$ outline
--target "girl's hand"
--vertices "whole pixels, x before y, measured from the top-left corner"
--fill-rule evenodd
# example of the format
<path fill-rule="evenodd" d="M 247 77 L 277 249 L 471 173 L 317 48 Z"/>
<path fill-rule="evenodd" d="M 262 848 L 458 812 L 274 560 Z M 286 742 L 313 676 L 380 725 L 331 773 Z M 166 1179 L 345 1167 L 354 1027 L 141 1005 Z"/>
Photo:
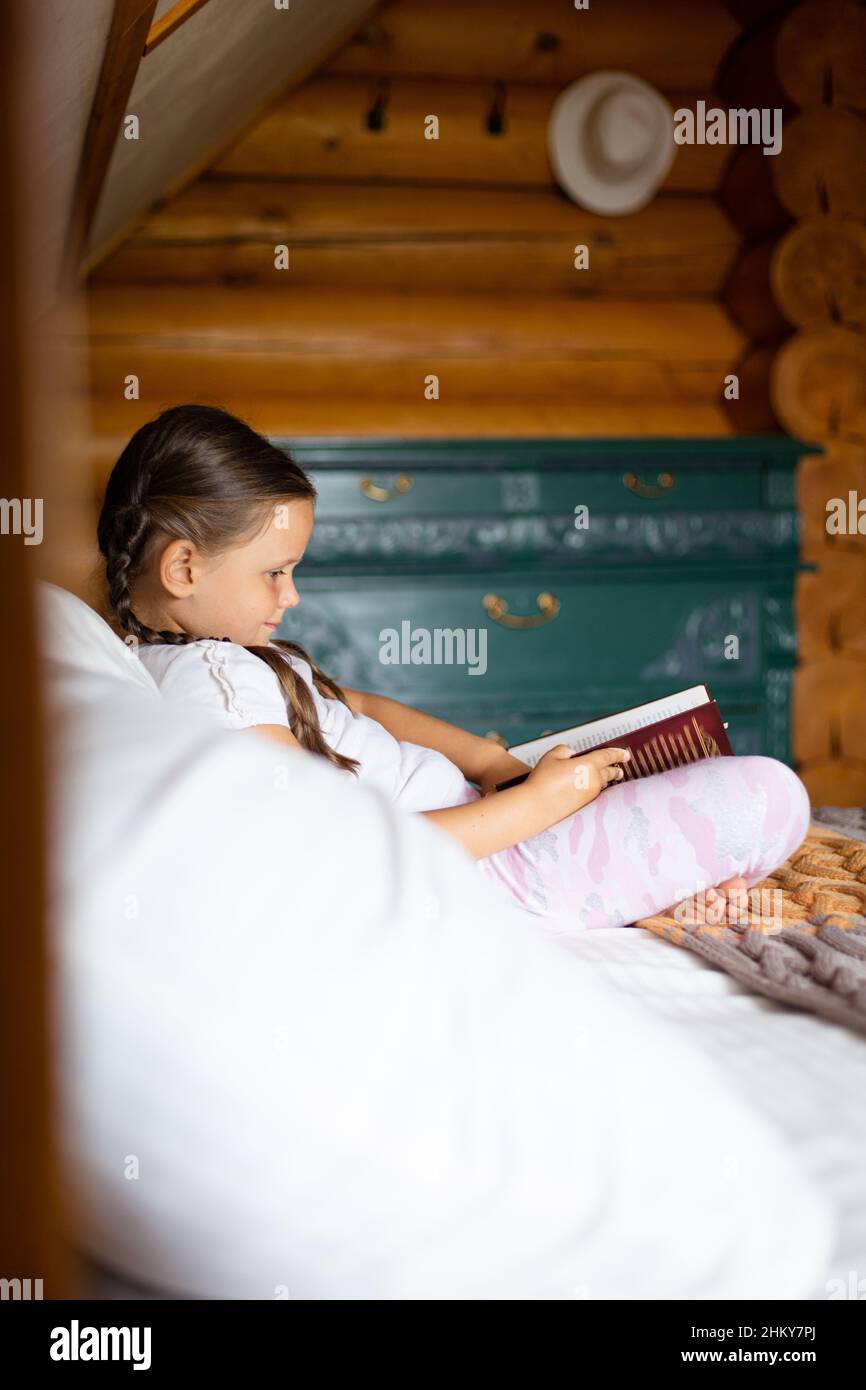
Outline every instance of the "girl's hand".
<path fill-rule="evenodd" d="M 599 749 L 577 756 L 566 745 L 558 745 L 547 752 L 532 771 L 525 785 L 533 792 L 544 798 L 544 804 L 562 812 L 555 819 L 562 819 L 593 801 L 604 787 L 613 781 L 622 780 L 625 774 L 621 764 L 630 758 L 630 749 L 614 747 Z"/>
<path fill-rule="evenodd" d="M 520 785 L 506 789 L 494 796 L 486 796 L 465 804 L 422 813 L 456 839 L 470 854 L 479 859 L 531 838 L 567 817 L 594 799 L 605 785 L 624 776 L 620 764 L 630 756 L 629 750 L 620 748 L 601 749 L 576 757 L 567 746 L 561 745 L 549 751 Z"/>

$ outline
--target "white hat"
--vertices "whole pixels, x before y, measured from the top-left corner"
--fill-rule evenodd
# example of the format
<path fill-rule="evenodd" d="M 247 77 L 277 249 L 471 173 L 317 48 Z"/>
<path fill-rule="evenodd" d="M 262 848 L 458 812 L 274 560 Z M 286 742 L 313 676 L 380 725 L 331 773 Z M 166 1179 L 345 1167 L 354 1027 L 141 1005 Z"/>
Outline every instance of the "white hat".
<path fill-rule="evenodd" d="M 676 151 L 673 133 L 673 112 L 667 101 L 648 83 L 626 71 L 606 70 L 586 75 L 563 90 L 555 101 L 548 124 L 548 149 L 556 179 L 574 201 L 595 212 L 605 214 L 625 214 L 646 206 L 667 174 Z"/>

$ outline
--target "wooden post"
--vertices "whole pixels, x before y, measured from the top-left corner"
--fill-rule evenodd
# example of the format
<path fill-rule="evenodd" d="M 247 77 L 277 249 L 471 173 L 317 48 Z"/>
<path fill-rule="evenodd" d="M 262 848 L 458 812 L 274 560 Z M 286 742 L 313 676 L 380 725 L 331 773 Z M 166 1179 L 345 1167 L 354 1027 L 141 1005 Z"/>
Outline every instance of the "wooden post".
<path fill-rule="evenodd" d="M 866 117 L 839 107 L 815 107 L 805 111 L 785 126 L 782 148 L 778 155 L 769 158 L 775 193 L 782 204 L 797 218 L 830 212 L 866 218 Z"/>
<path fill-rule="evenodd" d="M 816 327 L 835 323 L 863 328 L 866 324 L 866 223 L 831 213 L 802 219 L 773 248 L 769 266 L 769 282 L 775 300 L 786 320 L 799 327 Z"/>
<path fill-rule="evenodd" d="M 750 347 L 741 359 L 730 370 L 737 376 L 739 393 L 737 399 L 724 399 L 723 406 L 737 433 L 746 434 L 775 433 L 780 431 L 780 423 L 771 406 L 769 384 L 774 359 L 778 349 L 776 341 Z"/>
<path fill-rule="evenodd" d="M 4 734 L 4 753 L 0 763 L 0 805 L 3 823 L 0 839 L 0 874 L 4 906 L 0 940 L 0 1039 L 3 1061 L 0 1071 L 0 1109 L 5 1133 L 0 1148 L 0 1187 L 6 1215 L 0 1265 L 0 1278 L 30 1282 L 30 1297 L 59 1298 L 70 1294 L 62 1242 L 52 1144 L 51 1005 L 46 934 L 46 877 L 43 730 L 37 663 L 33 576 L 37 546 L 25 546 L 23 534 L 0 534 L 0 638 L 6 658 L 4 679 L 0 683 L 0 725 Z M 21 5 L 1 5 L 0 10 L 0 184 L 5 192 L 8 214 L 0 218 L 0 450 L 4 470 L 3 491 L 6 499 L 31 499 L 32 475 L 26 408 L 32 364 L 26 360 L 26 318 L 32 309 L 25 297 L 25 247 L 31 231 L 24 221 L 26 205 L 22 135 L 39 125 L 38 112 L 13 110 L 13 96 L 24 89 L 13 79 L 25 40 Z"/>
<path fill-rule="evenodd" d="M 866 801 L 866 728 L 862 715 L 864 688 L 863 662 L 852 657 L 834 655 L 823 660 L 813 661 L 796 672 L 793 695 L 794 740 L 803 761 L 799 771 L 814 804 L 861 805 Z"/>
<path fill-rule="evenodd" d="M 791 214 L 778 197 L 774 187 L 769 166 L 777 156 L 765 156 L 759 146 L 743 146 L 736 150 L 725 169 L 719 188 L 719 201 L 725 212 L 747 242 L 776 238 L 792 223 Z"/>
<path fill-rule="evenodd" d="M 791 11 L 781 24 L 776 54 L 776 70 L 782 86 L 792 100 L 803 109 L 822 104 L 832 104 L 866 111 L 866 11 L 857 0 L 807 0 Z"/>
<path fill-rule="evenodd" d="M 777 244 L 773 238 L 745 246 L 736 260 L 723 290 L 722 298 L 731 317 L 753 342 L 781 341 L 790 330 L 791 321 L 781 312 L 770 283 L 770 272 Z"/>
<path fill-rule="evenodd" d="M 796 109 L 796 105 L 778 80 L 776 59 L 778 38 L 782 21 L 779 15 L 770 15 L 756 27 L 745 32 L 729 49 L 720 66 L 715 85 L 721 99 L 719 104 L 731 107 L 780 108 L 784 119 L 788 119 Z"/>
<path fill-rule="evenodd" d="M 791 0 L 725 0 L 726 6 L 730 13 L 745 26 L 756 24 L 773 15 L 777 15 L 790 7 Z"/>
<path fill-rule="evenodd" d="M 802 459 L 798 476 L 804 558 L 821 566 L 816 573 L 799 577 L 797 595 L 801 659 L 794 685 L 794 753 L 813 803 L 860 804 L 866 797 L 866 739 L 862 714 L 866 690 L 866 612 L 862 600 L 866 578 L 866 535 L 860 535 L 858 504 L 866 491 L 866 115 L 866 8 L 852 0 L 808 0 L 798 5 L 731 1 L 729 8 L 746 23 L 759 20 L 758 26 L 733 46 L 719 73 L 719 89 L 732 106 L 803 108 L 784 123 L 781 151 L 769 157 L 756 147 L 739 150 L 726 172 L 719 199 L 733 222 L 749 240 L 726 281 L 722 299 L 733 319 L 753 340 L 737 366 L 741 400 L 725 404 L 737 428 L 773 428 L 762 422 L 761 391 L 782 427 L 799 439 L 827 445 L 827 453 Z M 835 533 L 828 526 L 828 501 L 840 514 L 845 500 L 845 526 Z M 798 330 L 784 339 L 778 335 L 786 321 Z"/>
<path fill-rule="evenodd" d="M 771 385 L 771 397 L 774 409 L 785 428 L 794 436 L 805 441 L 820 443 L 834 439 L 866 442 L 866 337 L 842 326 L 799 331 L 786 341 L 774 361 Z"/>

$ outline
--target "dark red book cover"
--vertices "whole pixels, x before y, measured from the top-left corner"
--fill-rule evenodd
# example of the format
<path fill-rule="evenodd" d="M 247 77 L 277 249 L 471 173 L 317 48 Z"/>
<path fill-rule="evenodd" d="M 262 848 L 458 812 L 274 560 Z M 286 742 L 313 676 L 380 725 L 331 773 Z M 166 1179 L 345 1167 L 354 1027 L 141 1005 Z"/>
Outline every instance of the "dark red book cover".
<path fill-rule="evenodd" d="M 627 747 L 632 751 L 632 757 L 623 764 L 624 780 L 634 780 L 709 757 L 734 756 L 716 702 L 712 700 L 690 710 L 670 716 L 638 730 L 616 736 L 585 749 L 574 756 L 583 756 L 596 748 Z M 497 791 L 520 783 L 528 777 L 528 772 L 498 784 Z"/>

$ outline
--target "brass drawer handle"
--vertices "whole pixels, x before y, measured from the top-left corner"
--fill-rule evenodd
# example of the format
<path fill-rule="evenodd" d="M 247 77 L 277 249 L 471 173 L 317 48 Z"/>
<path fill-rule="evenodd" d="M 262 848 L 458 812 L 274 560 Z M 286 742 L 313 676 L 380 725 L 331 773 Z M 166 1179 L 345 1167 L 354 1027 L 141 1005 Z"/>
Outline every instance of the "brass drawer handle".
<path fill-rule="evenodd" d="M 490 730 L 485 733 L 484 738 L 494 743 L 507 750 L 510 746 L 507 739 L 498 731 L 494 730 Z M 536 737 L 542 737 L 550 735 L 554 732 L 552 729 L 544 729 Z"/>
<path fill-rule="evenodd" d="M 407 493 L 413 486 L 412 479 L 404 473 L 400 473 L 396 476 L 393 489 L 383 488 L 377 485 L 366 475 L 359 480 L 359 488 L 363 495 L 370 500 L 378 502 L 386 502 L 392 500 L 396 495 Z"/>
<path fill-rule="evenodd" d="M 630 472 L 624 475 L 623 482 L 626 487 L 641 496 L 651 498 L 661 496 L 675 486 L 675 476 L 668 472 L 660 472 L 657 476 L 657 484 L 645 484 L 637 474 Z"/>
<path fill-rule="evenodd" d="M 502 734 L 495 730 L 490 730 L 485 733 L 484 738 L 493 742 L 506 750 L 509 746 L 507 741 Z"/>
<path fill-rule="evenodd" d="M 510 745 L 508 741 L 499 731 L 493 730 L 489 730 L 484 735 L 485 739 L 495 743 L 504 749 L 508 749 Z M 544 729 L 536 737 L 543 737 L 551 734 L 555 731 L 551 729 Z"/>
<path fill-rule="evenodd" d="M 560 611 L 561 603 L 552 593 L 545 592 L 538 594 L 536 602 L 540 611 L 538 615 L 523 616 L 509 614 L 507 601 L 499 595 L 487 593 L 482 601 L 485 610 L 490 618 L 508 628 L 521 629 L 538 627 L 554 619 Z"/>

